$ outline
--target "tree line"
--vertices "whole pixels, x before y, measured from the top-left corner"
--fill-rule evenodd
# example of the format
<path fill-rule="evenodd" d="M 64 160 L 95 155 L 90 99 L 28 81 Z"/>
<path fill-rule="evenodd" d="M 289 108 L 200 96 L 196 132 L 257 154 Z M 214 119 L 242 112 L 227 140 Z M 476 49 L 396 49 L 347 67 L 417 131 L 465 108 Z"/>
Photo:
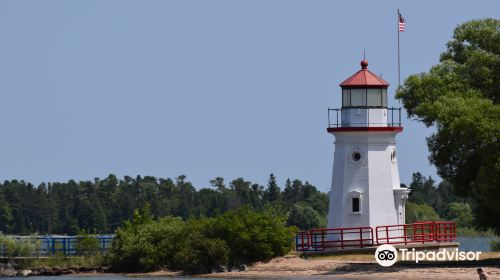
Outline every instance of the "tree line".
<path fill-rule="evenodd" d="M 408 187 L 410 189 L 409 198 L 406 204 L 406 222 L 411 223 L 419 221 L 429 221 L 444 220 L 455 221 L 459 228 L 472 228 L 475 226 L 473 212 L 474 202 L 470 199 L 463 198 L 458 196 L 453 193 L 453 187 L 448 181 L 443 181 L 437 184 L 435 180 L 430 177 L 423 176 L 419 171 L 412 174 L 412 181 Z"/>
<path fill-rule="evenodd" d="M 211 188 L 195 188 L 191 182 L 187 181 L 186 176 L 180 176 L 175 179 L 144 176 L 118 178 L 111 174 L 103 179 L 96 178 L 92 181 L 83 181 L 77 182 L 73 180 L 63 183 L 43 183 L 36 187 L 32 184 L 21 180 L 6 181 L 0 184 L 0 231 L 9 234 L 77 234 L 83 229 L 97 233 L 112 233 L 127 220 L 131 220 L 135 209 L 149 208 L 152 216 L 156 218 L 172 216 L 184 219 L 193 218 L 216 217 L 230 210 L 238 209 L 246 205 L 258 212 L 270 204 L 285 214 L 290 213 L 288 223 L 302 228 L 313 228 L 325 225 L 325 220 L 328 210 L 328 196 L 309 183 L 298 180 L 287 180 L 284 187 L 279 187 L 273 174 L 269 176 L 267 187 L 239 178 L 231 181 L 227 184 L 223 178 L 218 177 L 210 181 Z"/>

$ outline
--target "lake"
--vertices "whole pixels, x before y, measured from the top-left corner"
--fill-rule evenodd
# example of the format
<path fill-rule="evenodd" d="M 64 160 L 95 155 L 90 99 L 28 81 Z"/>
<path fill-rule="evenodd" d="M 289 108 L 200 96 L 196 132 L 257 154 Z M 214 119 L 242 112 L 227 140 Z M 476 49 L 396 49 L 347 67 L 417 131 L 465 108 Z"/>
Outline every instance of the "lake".
<path fill-rule="evenodd" d="M 495 239 L 496 238 L 488 237 L 458 237 L 456 241 L 460 242 L 459 250 L 462 251 L 473 251 L 490 252 L 491 250 L 491 241 Z"/>
<path fill-rule="evenodd" d="M 118 275 L 113 275 L 81 276 L 75 275 L 77 276 L 56 276 L 58 277 L 50 276 L 40 276 L 25 278 L 27 277 L 18 277 L 6 278 L 9 279 L 21 279 L 52 280 L 157 280 L 161 279 L 176 280 L 187 280 L 185 279 L 194 280 L 220 280 L 237 279 L 241 279 L 255 280 L 255 278 L 196 278 L 184 277 L 180 278 L 176 277 L 130 277 Z M 298 280 L 302 280 L 314 278 L 315 277 L 299 278 L 294 278 L 289 279 Z M 336 279 L 343 280 L 340 278 L 334 278 Z M 271 279 L 277 279 L 275 278 L 268 278 Z M 261 279 L 266 279 L 264 278 L 258 278 Z"/>

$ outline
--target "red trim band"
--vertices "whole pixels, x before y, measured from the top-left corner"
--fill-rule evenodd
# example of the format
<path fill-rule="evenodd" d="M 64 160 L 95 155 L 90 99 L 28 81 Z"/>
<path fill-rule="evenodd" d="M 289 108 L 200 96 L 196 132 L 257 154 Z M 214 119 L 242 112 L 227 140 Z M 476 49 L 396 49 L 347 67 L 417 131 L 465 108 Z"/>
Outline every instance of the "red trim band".
<path fill-rule="evenodd" d="M 327 128 L 327 131 L 331 133 L 332 132 L 357 132 L 362 131 L 367 132 L 365 131 L 382 132 L 401 132 L 403 131 L 403 127 L 333 127 L 331 128 Z"/>

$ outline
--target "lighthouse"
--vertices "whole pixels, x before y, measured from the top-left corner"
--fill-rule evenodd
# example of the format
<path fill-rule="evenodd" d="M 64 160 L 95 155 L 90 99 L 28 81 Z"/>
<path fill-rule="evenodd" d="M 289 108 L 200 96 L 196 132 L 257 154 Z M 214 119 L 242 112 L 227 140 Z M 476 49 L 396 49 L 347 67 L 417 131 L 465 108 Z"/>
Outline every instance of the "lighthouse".
<path fill-rule="evenodd" d="M 340 84 L 342 107 L 338 109 L 329 109 L 329 124 L 327 131 L 335 136 L 334 149 L 334 158 L 331 190 L 329 194 L 330 201 L 328 219 L 328 228 L 375 227 L 385 225 L 405 224 L 405 203 L 409 191 L 405 188 L 401 188 L 398 170 L 398 160 L 396 146 L 396 135 L 403 131 L 400 108 L 388 108 L 387 103 L 387 91 L 389 84 L 380 77 L 368 70 L 368 61 L 362 60 L 360 70 Z"/>

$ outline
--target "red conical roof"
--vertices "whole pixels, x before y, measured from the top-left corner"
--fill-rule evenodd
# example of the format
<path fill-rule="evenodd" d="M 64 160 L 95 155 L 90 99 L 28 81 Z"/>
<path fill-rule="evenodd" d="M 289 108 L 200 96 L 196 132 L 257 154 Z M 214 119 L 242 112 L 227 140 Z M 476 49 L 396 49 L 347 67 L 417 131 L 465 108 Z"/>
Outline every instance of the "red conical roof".
<path fill-rule="evenodd" d="M 368 64 L 368 60 L 362 60 L 361 65 L 362 69 L 350 77 L 340 84 L 341 87 L 388 87 L 389 83 L 384 80 L 367 69 Z"/>

